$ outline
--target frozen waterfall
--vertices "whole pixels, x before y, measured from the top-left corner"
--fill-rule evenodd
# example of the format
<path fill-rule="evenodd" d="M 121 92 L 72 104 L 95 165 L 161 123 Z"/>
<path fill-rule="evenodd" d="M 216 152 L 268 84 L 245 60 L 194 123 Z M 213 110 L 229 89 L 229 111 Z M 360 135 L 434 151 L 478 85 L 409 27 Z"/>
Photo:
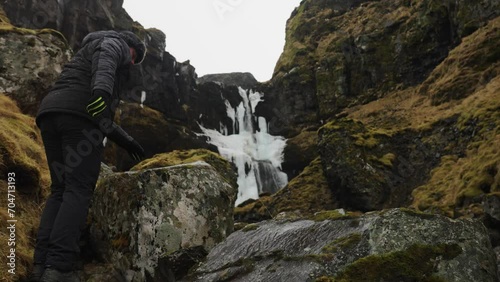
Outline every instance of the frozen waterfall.
<path fill-rule="evenodd" d="M 285 186 L 288 182 L 287 175 L 281 171 L 281 164 L 283 161 L 283 151 L 286 145 L 286 139 L 280 136 L 273 136 L 268 133 L 268 124 L 264 117 L 255 118 L 254 114 L 255 108 L 260 101 L 263 95 L 261 93 L 243 89 L 239 86 L 239 93 L 243 101 L 235 108 L 231 107 L 230 103 L 226 100 L 227 115 L 233 121 L 232 128 L 236 134 L 228 135 L 227 127 L 221 124 L 219 130 L 207 129 L 200 125 L 205 135 L 209 138 L 208 142 L 218 147 L 219 153 L 225 158 L 235 164 L 238 170 L 238 196 L 236 202 L 237 205 L 248 199 L 257 199 L 262 192 L 275 192 Z M 258 129 L 254 128 L 255 123 L 258 125 Z"/>

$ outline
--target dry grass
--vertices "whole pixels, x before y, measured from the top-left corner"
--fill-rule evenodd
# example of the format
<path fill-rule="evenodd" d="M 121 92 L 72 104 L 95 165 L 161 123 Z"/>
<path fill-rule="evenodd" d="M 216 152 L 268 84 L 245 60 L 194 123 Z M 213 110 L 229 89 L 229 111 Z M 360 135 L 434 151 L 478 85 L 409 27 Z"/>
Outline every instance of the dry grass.
<path fill-rule="evenodd" d="M 352 118 L 363 121 L 365 123 L 392 130 L 400 130 L 406 128 L 422 129 L 429 128 L 437 121 L 469 111 L 471 100 L 479 100 L 488 103 L 498 98 L 498 91 L 480 91 L 488 86 L 493 88 L 497 85 L 493 81 L 499 75 L 500 67 L 498 42 L 500 42 L 500 17 L 492 21 L 485 27 L 463 40 L 462 44 L 450 52 L 448 58 L 438 65 L 421 86 L 407 88 L 393 91 L 383 98 L 364 105 L 346 109 L 345 112 Z M 482 104 L 477 106 L 482 109 Z"/>
<path fill-rule="evenodd" d="M 469 199 L 485 194 L 500 191 L 500 81 L 500 77 L 496 77 L 485 88 L 464 100 L 461 105 L 457 106 L 457 110 L 460 114 L 458 125 L 464 127 L 467 121 L 476 120 L 483 124 L 478 127 L 477 137 L 469 144 L 465 157 L 461 158 L 454 156 L 444 156 L 441 160 L 441 164 L 432 171 L 430 180 L 424 185 L 415 189 L 413 194 L 414 198 L 413 206 L 423 210 L 436 207 L 448 214 L 456 207 L 468 206 Z"/>
<path fill-rule="evenodd" d="M 419 131 L 430 130 L 437 122 L 455 116 L 459 117 L 455 126 L 461 131 L 469 127 L 474 127 L 473 135 L 464 157 L 450 155 L 442 157 L 441 162 L 431 173 L 430 180 L 424 185 L 415 189 L 413 206 L 422 209 L 438 209 L 450 216 L 455 208 L 467 207 L 475 196 L 499 191 L 500 179 L 500 60 L 500 50 L 498 46 L 500 39 L 500 17 L 491 21 L 487 26 L 464 38 L 462 44 L 450 52 L 449 56 L 431 73 L 424 83 L 417 87 L 397 90 L 378 100 L 367 104 L 345 110 L 349 117 L 360 120 L 364 123 L 388 130 L 399 131 L 409 128 Z"/>
<path fill-rule="evenodd" d="M 0 170 L 1 174 L 0 183 L 2 191 L 7 191 L 6 173 L 12 172 L 16 173 L 15 211 L 16 227 L 16 273 L 14 277 L 3 272 L 3 277 L 0 281 L 15 281 L 26 274 L 32 262 L 34 237 L 41 212 L 41 204 L 46 194 L 50 181 L 49 175 L 40 135 L 32 117 L 27 116 L 21 113 L 15 102 L 3 94 L 0 94 L 0 137 Z M 8 218 L 6 207 L 7 201 L 6 192 L 0 199 L 0 217 L 4 223 Z M 7 262 L 7 247 L 3 245 L 0 249 L 0 263 L 5 267 Z M 9 234 L 7 228 L 1 228 L 0 233 L 0 242 L 6 244 Z"/>

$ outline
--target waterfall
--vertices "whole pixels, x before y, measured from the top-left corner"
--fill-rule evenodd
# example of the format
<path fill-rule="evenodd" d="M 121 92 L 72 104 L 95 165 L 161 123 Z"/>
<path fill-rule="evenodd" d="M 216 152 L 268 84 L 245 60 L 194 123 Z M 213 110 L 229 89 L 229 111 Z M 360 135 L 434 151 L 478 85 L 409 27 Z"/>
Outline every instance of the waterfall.
<path fill-rule="evenodd" d="M 229 135 L 226 126 L 221 123 L 219 131 L 205 128 L 200 125 L 204 135 L 210 138 L 208 142 L 218 147 L 219 153 L 226 159 L 235 164 L 238 170 L 238 193 L 236 204 L 237 205 L 248 199 L 257 199 L 261 193 L 266 192 L 274 193 L 285 186 L 288 182 L 287 175 L 281 171 L 281 164 L 283 161 L 283 151 L 286 145 L 286 139 L 280 136 L 273 136 L 268 133 L 268 124 L 265 118 L 254 116 L 255 108 L 260 101 L 262 101 L 263 94 L 239 87 L 238 89 L 243 101 L 234 109 L 226 99 L 225 102 L 227 115 L 233 122 L 231 126 L 235 134 Z M 259 128 L 254 128 L 255 123 Z"/>

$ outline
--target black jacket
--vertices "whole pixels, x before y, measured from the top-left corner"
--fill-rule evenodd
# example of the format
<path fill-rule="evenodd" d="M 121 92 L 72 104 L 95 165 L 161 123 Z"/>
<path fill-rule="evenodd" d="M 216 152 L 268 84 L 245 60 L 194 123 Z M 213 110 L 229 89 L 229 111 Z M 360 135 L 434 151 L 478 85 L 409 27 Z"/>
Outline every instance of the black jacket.
<path fill-rule="evenodd" d="M 64 67 L 58 79 L 48 94 L 41 102 L 36 119 L 37 126 L 45 114 L 53 112 L 60 112 L 74 114 L 87 118 L 96 123 L 99 123 L 87 113 L 86 107 L 93 92 L 98 89 L 106 92 L 110 97 L 108 106 L 110 109 L 111 120 L 114 115 L 115 106 L 119 103 L 120 77 L 126 72 L 131 62 L 129 47 L 125 41 L 119 36 L 118 32 L 112 31 L 99 31 L 88 34 L 84 39 L 82 43 L 82 47 Z M 105 132 L 108 137 L 120 145 L 132 139 L 123 130 L 113 123 L 113 132 L 109 131 Z"/>

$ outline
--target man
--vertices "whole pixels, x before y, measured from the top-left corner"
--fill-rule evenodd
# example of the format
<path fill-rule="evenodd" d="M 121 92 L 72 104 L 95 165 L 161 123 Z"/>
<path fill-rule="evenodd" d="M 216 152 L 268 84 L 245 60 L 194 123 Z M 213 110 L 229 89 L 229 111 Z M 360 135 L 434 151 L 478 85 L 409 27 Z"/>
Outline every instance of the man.
<path fill-rule="evenodd" d="M 88 34 L 83 40 L 81 48 L 64 68 L 48 95 L 42 101 L 36 118 L 36 122 L 41 132 L 51 176 L 51 192 L 41 216 L 34 256 L 34 267 L 31 280 L 48 282 L 59 281 L 80 281 L 74 270 L 79 254 L 78 244 L 82 227 L 85 223 L 91 198 L 99 175 L 103 148 L 102 142 L 105 136 L 124 148 L 134 159 L 139 160 L 144 157 L 144 150 L 138 143 L 117 125 L 113 121 L 115 107 L 119 101 L 120 76 L 127 72 L 130 65 L 142 63 L 146 50 L 145 46 L 132 32 L 100 31 Z"/>

